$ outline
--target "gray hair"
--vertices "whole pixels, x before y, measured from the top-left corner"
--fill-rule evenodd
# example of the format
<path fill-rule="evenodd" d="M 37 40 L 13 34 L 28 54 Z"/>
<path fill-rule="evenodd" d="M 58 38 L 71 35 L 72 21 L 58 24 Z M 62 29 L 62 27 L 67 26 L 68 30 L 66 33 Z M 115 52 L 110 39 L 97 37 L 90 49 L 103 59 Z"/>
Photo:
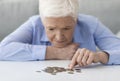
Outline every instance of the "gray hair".
<path fill-rule="evenodd" d="M 76 20 L 78 16 L 79 12 L 79 0 L 39 0 L 39 11 L 41 18 L 48 17 L 61 17 L 70 16 L 74 18 Z"/>

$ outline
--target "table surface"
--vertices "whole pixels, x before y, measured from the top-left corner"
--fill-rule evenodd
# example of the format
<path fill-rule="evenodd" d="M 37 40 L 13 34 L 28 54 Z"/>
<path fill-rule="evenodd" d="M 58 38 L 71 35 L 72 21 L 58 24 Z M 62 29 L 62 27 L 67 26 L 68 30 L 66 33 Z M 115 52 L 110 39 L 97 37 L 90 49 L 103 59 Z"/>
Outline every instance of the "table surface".
<path fill-rule="evenodd" d="M 112 66 L 98 64 L 94 64 L 83 68 L 81 68 L 81 73 L 76 73 L 76 72 L 73 74 L 69 74 L 66 72 L 58 73 L 57 75 L 53 75 L 43 72 L 43 71 L 39 73 L 35 71 L 40 71 L 49 66 L 53 66 L 64 67 L 66 68 L 68 65 L 70 61 L 60 60 L 51 60 L 49 61 L 31 61 L 23 62 L 7 61 L 0 61 L 0 81 L 120 81 L 120 66 L 118 65 L 110 65 Z"/>

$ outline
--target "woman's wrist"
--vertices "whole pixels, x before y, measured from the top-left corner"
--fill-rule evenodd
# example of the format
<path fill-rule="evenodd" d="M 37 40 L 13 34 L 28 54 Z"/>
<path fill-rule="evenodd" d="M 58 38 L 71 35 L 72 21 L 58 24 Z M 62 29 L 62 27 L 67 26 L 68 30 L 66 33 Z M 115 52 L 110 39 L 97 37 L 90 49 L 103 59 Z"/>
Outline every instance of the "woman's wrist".
<path fill-rule="evenodd" d="M 107 64 L 109 59 L 109 54 L 105 52 L 97 52 L 98 58 L 99 58 L 99 62 L 103 64 Z"/>
<path fill-rule="evenodd" d="M 44 59 L 48 60 L 57 59 L 57 55 L 54 50 L 55 50 L 55 48 L 51 46 L 47 46 L 46 54 L 46 58 Z"/>

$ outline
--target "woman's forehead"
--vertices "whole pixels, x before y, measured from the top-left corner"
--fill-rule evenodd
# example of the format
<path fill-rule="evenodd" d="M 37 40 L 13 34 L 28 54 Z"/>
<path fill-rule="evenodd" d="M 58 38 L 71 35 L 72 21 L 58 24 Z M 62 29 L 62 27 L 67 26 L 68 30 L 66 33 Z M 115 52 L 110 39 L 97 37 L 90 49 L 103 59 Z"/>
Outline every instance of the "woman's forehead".
<path fill-rule="evenodd" d="M 51 25 L 49 24 L 54 25 L 54 24 L 58 25 L 61 24 L 66 25 L 70 26 L 68 25 L 73 25 L 75 23 L 75 19 L 74 21 L 73 17 L 68 16 L 66 17 L 47 17 L 43 19 L 43 23 L 45 24 L 47 24 Z"/>

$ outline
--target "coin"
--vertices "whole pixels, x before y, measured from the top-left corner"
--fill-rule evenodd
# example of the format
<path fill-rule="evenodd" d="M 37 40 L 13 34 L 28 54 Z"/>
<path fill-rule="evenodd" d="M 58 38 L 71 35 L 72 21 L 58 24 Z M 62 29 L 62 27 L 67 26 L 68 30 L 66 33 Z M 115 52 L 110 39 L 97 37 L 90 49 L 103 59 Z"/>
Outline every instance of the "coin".
<path fill-rule="evenodd" d="M 50 74 L 55 75 L 57 74 L 53 72 L 53 73 Z"/>
<path fill-rule="evenodd" d="M 81 73 L 81 70 L 76 70 L 76 72 Z"/>
<path fill-rule="evenodd" d="M 56 70 L 58 71 L 56 72 L 61 72 L 66 71 L 66 69 L 62 67 L 52 67 Z"/>
<path fill-rule="evenodd" d="M 38 72 L 42 72 L 40 71 L 35 71 Z"/>
<path fill-rule="evenodd" d="M 69 71 L 68 74 L 74 74 L 74 72 L 73 71 Z"/>
<path fill-rule="evenodd" d="M 75 68 L 76 72 L 81 73 L 81 69 L 79 68 Z"/>
<path fill-rule="evenodd" d="M 68 74 L 74 74 L 74 70 L 75 71 L 80 73 L 81 71 L 81 69 L 79 68 L 70 69 L 62 67 L 47 67 L 43 70 L 41 71 L 48 73 L 52 75 L 56 75 L 58 73 L 64 72 L 68 72 Z M 39 71 L 38 70 L 38 72 L 39 72 Z"/>
<path fill-rule="evenodd" d="M 72 69 L 65 69 L 68 71 L 75 71 Z"/>
<path fill-rule="evenodd" d="M 50 67 L 46 68 L 42 71 L 49 73 L 53 73 L 54 69 Z"/>

